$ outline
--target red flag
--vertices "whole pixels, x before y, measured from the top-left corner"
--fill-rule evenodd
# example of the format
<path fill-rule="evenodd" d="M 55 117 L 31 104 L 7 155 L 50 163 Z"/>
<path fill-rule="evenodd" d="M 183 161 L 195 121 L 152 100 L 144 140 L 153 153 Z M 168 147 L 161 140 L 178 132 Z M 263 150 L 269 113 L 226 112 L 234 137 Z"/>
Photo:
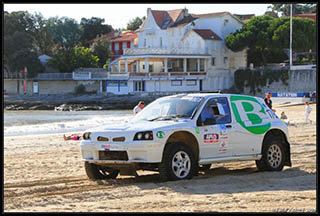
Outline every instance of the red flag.
<path fill-rule="evenodd" d="M 26 82 L 27 69 L 25 66 L 23 70 L 24 85 L 24 91 L 25 95 L 27 91 L 27 80 Z"/>

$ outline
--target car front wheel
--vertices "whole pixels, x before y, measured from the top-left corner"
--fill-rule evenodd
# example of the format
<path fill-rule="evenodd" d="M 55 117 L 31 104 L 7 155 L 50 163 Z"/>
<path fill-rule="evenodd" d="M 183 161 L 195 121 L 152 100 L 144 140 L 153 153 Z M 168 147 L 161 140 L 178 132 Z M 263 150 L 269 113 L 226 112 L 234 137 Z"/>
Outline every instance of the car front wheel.
<path fill-rule="evenodd" d="M 261 159 L 256 161 L 256 165 L 259 171 L 280 171 L 284 168 L 285 154 L 286 154 L 285 149 L 280 139 L 278 138 L 277 138 L 270 137 L 265 140 L 262 151 L 262 157 Z"/>
<path fill-rule="evenodd" d="M 159 167 L 160 177 L 161 181 L 172 180 L 176 180 L 191 179 L 193 175 L 194 175 L 196 170 L 195 167 L 197 166 L 195 158 L 193 153 L 191 149 L 186 145 L 182 143 L 174 143 L 169 146 L 166 149 L 163 156 L 163 160 Z"/>

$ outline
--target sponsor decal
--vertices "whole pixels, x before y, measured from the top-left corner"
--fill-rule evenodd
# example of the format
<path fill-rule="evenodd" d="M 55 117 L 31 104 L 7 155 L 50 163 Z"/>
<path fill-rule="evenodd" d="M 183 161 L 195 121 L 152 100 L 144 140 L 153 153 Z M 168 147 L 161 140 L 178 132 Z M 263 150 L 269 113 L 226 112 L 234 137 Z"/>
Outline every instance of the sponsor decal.
<path fill-rule="evenodd" d="M 250 132 L 254 134 L 263 134 L 267 131 L 268 131 L 271 126 L 271 124 L 270 123 L 266 123 L 265 120 L 268 119 L 268 115 L 265 110 L 264 108 L 255 98 L 247 96 L 241 96 L 233 95 L 229 97 L 231 101 L 231 106 L 235 116 L 235 120 L 245 129 Z"/>
<path fill-rule="evenodd" d="M 157 137 L 161 139 L 164 137 L 164 132 L 162 131 L 158 131 L 156 134 Z"/>
<path fill-rule="evenodd" d="M 102 145 L 105 150 L 110 150 L 111 146 L 110 144 L 105 144 L 107 145 Z"/>
<path fill-rule="evenodd" d="M 204 137 L 204 143 L 218 143 L 219 141 L 219 134 L 205 134 Z"/>
<path fill-rule="evenodd" d="M 227 147 L 226 149 L 227 146 L 227 144 L 226 140 L 221 140 L 219 151 L 221 153 L 223 153 L 227 151 Z"/>
<path fill-rule="evenodd" d="M 200 131 L 198 127 L 196 127 L 195 130 L 196 133 L 199 134 L 200 134 Z"/>

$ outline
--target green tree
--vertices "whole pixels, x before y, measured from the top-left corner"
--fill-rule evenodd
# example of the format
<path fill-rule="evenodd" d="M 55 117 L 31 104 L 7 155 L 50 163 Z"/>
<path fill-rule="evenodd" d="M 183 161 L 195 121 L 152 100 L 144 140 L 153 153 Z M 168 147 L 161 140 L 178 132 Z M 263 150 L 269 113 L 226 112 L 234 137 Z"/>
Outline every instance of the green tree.
<path fill-rule="evenodd" d="M 257 16 L 250 19 L 248 23 L 244 24 L 242 28 L 234 33 L 229 35 L 225 38 L 226 46 L 230 49 L 235 52 L 241 51 L 247 48 L 251 49 L 254 48 L 260 56 L 264 66 L 267 63 L 266 54 L 267 51 L 271 42 L 272 36 L 267 30 L 269 27 L 273 18 L 269 16 Z"/>
<path fill-rule="evenodd" d="M 110 42 L 107 38 L 103 37 L 99 37 L 97 38 L 96 38 L 94 43 L 93 44 L 92 49 L 92 53 L 99 58 L 99 59 L 98 65 L 101 69 L 109 58 L 110 60 L 111 55 L 110 46 Z"/>
<path fill-rule="evenodd" d="M 53 55 L 53 49 L 55 46 L 52 35 L 50 33 L 47 25 L 48 21 L 45 19 L 41 13 L 34 13 L 36 14 L 30 16 L 33 21 L 33 28 L 32 33 L 34 45 L 37 47 L 38 51 L 42 54 Z"/>
<path fill-rule="evenodd" d="M 315 51 L 317 42 L 316 33 L 316 23 L 310 19 L 294 18 L 292 20 L 292 47 L 294 51 L 299 52 L 306 52 L 311 49 Z M 274 47 L 281 49 L 289 48 L 290 44 L 290 37 L 287 35 L 290 35 L 290 18 L 286 18 L 284 23 L 274 30 L 274 33 L 272 39 Z"/>
<path fill-rule="evenodd" d="M 83 31 L 81 38 L 82 43 L 83 45 L 88 44 L 85 42 L 87 42 L 96 38 L 96 37 L 110 32 L 114 30 L 113 29 L 111 25 L 103 24 L 105 21 L 105 19 L 102 19 L 97 17 L 93 17 L 90 19 L 82 18 L 80 24 L 81 27 Z"/>
<path fill-rule="evenodd" d="M 16 12 L 4 14 L 4 46 L 3 53 L 4 67 L 7 72 L 11 74 L 15 74 L 20 73 L 23 68 L 27 65 L 28 71 L 28 77 L 33 77 L 37 75 L 43 68 L 37 56 L 36 50 L 32 43 L 34 39 L 32 34 L 33 24 L 32 18 L 28 12 L 20 11 Z"/>
<path fill-rule="evenodd" d="M 141 18 L 137 17 L 129 21 L 127 25 L 127 30 L 135 31 L 136 30 L 141 26 L 145 19 L 145 16 Z"/>
<path fill-rule="evenodd" d="M 78 44 L 79 44 L 82 32 L 81 31 L 79 24 L 74 19 L 66 17 L 59 18 L 57 17 L 51 17 L 50 19 L 49 17 L 47 24 L 47 28 L 48 32 L 52 35 L 54 42 L 58 44 L 62 47 L 68 49 L 70 49 Z"/>
<path fill-rule="evenodd" d="M 91 53 L 89 48 L 76 46 L 74 48 L 70 49 L 65 49 L 61 48 L 53 57 L 51 60 L 49 60 L 47 64 L 52 67 L 57 69 L 61 72 L 71 72 L 79 68 L 87 68 L 98 67 L 99 58 Z"/>
<path fill-rule="evenodd" d="M 292 11 L 293 15 L 298 14 L 312 13 L 316 13 L 316 9 L 317 5 L 312 3 L 307 3 L 309 4 L 292 4 Z M 290 4 L 271 4 L 273 5 L 268 7 L 268 9 L 271 9 L 271 11 L 282 14 L 280 15 L 283 16 L 290 16 Z"/>

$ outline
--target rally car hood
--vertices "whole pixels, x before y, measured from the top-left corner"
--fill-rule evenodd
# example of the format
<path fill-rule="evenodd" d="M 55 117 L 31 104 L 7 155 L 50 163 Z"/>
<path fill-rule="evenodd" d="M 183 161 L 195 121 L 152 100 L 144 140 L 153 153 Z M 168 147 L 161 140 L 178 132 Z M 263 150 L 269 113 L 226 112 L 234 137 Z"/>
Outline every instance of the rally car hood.
<path fill-rule="evenodd" d="M 104 126 L 97 127 L 95 128 L 89 129 L 86 131 L 93 132 L 121 132 L 128 131 L 126 132 L 133 131 L 138 131 L 153 130 L 163 128 L 178 128 L 191 124 L 192 120 L 188 119 L 176 119 L 178 120 L 157 121 L 145 121 L 133 122 L 129 122 L 118 124 L 112 124 Z"/>

